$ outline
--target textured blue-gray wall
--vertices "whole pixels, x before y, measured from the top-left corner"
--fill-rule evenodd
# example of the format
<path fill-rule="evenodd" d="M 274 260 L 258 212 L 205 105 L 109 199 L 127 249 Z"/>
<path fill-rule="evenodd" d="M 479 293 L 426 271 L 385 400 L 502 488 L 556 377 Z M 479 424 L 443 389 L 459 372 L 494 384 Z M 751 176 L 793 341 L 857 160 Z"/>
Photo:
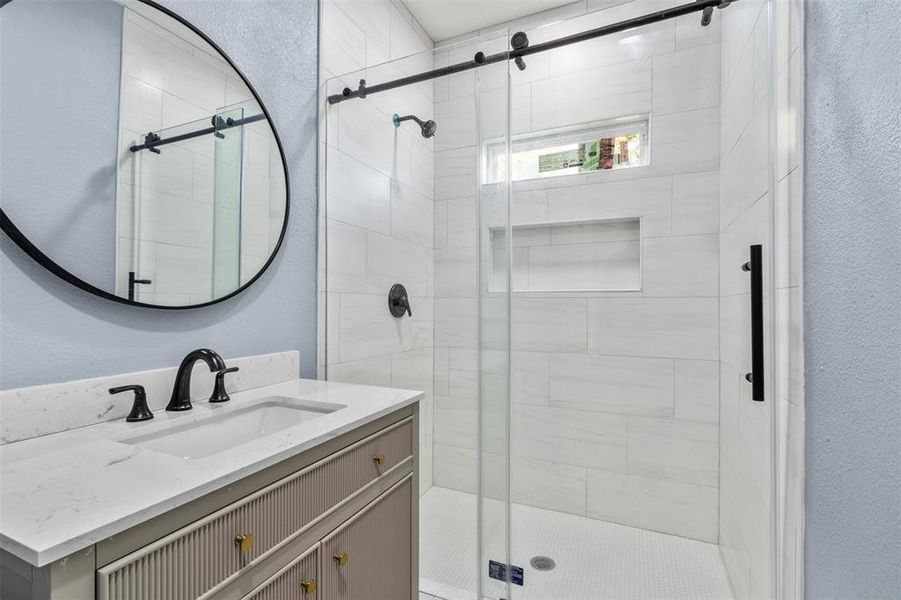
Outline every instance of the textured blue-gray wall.
<path fill-rule="evenodd" d="M 1 389 L 175 365 L 191 349 L 208 345 L 227 357 L 288 350 L 301 351 L 301 375 L 315 378 L 316 316 L 316 182 L 318 6 L 315 0 L 208 0 L 165 0 L 161 2 L 195 24 L 228 53 L 260 95 L 271 114 L 285 149 L 290 179 L 291 213 L 285 242 L 277 258 L 260 280 L 239 296 L 208 308 L 172 311 L 128 307 L 94 297 L 57 279 L 28 258 L 4 234 L 0 256 L 0 385 Z"/>
<path fill-rule="evenodd" d="M 5 212 L 32 241 L 76 275 L 101 288 L 113 292 L 115 285 L 116 213 L 116 171 L 123 6 L 111 1 L 69 2 L 17 0 L 0 9 L 0 134 L 3 143 L 0 159 L 0 201 Z M 85 67 L 91 65 L 90 77 L 85 77 Z"/>
<path fill-rule="evenodd" d="M 806 592 L 809 599 L 901 599 L 901 34 L 901 4 L 895 0 L 809 0 L 807 7 L 806 50 L 805 269 L 806 417 Z"/>

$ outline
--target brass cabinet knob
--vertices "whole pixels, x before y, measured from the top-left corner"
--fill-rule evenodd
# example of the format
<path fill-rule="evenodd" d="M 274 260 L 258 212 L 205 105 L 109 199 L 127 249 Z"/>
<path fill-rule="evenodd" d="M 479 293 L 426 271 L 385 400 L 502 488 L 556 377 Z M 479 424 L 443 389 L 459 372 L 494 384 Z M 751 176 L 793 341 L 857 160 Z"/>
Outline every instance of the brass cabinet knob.
<path fill-rule="evenodd" d="M 313 594 L 317 591 L 317 583 L 315 579 L 306 579 L 300 582 L 300 585 L 306 595 Z"/>
<path fill-rule="evenodd" d="M 338 566 L 343 566 L 347 564 L 348 560 L 348 556 L 346 552 L 341 552 L 333 555 L 333 559 Z"/>
<path fill-rule="evenodd" d="M 385 455 L 381 453 L 377 453 L 373 455 L 372 459 L 374 463 L 378 465 L 382 465 L 385 461 Z"/>
<path fill-rule="evenodd" d="M 245 553 L 249 551 L 252 547 L 254 539 L 252 534 L 246 533 L 237 534 L 234 540 L 236 545 L 239 546 L 240 550 Z"/>

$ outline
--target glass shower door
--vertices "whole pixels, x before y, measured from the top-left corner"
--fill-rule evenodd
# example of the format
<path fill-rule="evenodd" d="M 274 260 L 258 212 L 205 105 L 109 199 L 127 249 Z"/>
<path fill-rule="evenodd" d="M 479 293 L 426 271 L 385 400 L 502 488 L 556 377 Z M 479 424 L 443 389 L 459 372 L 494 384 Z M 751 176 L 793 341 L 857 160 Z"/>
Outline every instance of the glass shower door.
<path fill-rule="evenodd" d="M 479 266 L 479 376 L 478 437 L 479 490 L 478 498 L 480 598 L 499 600 L 511 597 L 511 585 L 522 582 L 521 566 L 512 564 L 510 552 L 511 518 L 510 409 L 510 335 L 511 247 L 507 242 L 510 238 L 509 133 L 510 101 L 509 60 L 475 70 L 473 77 L 478 160 L 477 179 Z M 508 32 L 500 31 L 499 36 L 481 40 L 477 49 L 488 55 L 507 50 Z"/>
<path fill-rule="evenodd" d="M 219 297 L 241 287 L 241 268 L 242 192 L 244 133 L 244 126 L 237 126 L 218 131 L 213 134 L 213 243 L 212 255 L 213 273 L 212 285 L 213 297 Z M 217 113 L 214 117 L 214 125 L 224 125 L 228 119 L 239 120 L 244 118 L 244 108 L 236 108 Z"/>

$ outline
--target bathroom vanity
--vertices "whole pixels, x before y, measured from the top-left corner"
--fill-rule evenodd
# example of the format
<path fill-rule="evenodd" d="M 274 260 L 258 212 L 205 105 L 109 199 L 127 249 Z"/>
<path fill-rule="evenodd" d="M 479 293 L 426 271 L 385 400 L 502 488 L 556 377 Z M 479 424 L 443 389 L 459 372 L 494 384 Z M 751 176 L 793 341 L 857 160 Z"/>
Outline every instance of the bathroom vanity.
<path fill-rule="evenodd" d="M 418 392 L 306 380 L 296 380 L 236 393 L 225 406 L 199 402 L 193 410 L 182 413 L 157 412 L 156 420 L 129 424 L 120 419 L 0 446 L 2 488 L 0 534 L 3 599 L 101 600 L 222 599 L 398 600 L 417 597 L 418 513 Z"/>

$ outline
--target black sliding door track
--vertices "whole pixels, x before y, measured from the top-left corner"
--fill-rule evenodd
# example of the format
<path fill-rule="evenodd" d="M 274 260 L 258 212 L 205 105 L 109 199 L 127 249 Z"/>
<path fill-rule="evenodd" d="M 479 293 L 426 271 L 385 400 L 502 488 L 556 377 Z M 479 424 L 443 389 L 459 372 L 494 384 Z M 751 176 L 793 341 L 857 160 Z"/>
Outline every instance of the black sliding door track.
<path fill-rule="evenodd" d="M 357 90 L 345 88 L 341 94 L 335 94 L 328 97 L 329 104 L 335 104 L 354 98 L 364 98 L 368 95 L 385 91 L 488 65 L 511 60 L 585 41 L 698 12 L 703 12 L 702 24 L 709 23 L 710 14 L 714 8 L 725 8 L 737 0 L 698 0 L 693 2 L 578 33 L 534 45 L 488 55 L 480 52 L 471 60 L 378 84 L 367 86 L 362 79 Z"/>

